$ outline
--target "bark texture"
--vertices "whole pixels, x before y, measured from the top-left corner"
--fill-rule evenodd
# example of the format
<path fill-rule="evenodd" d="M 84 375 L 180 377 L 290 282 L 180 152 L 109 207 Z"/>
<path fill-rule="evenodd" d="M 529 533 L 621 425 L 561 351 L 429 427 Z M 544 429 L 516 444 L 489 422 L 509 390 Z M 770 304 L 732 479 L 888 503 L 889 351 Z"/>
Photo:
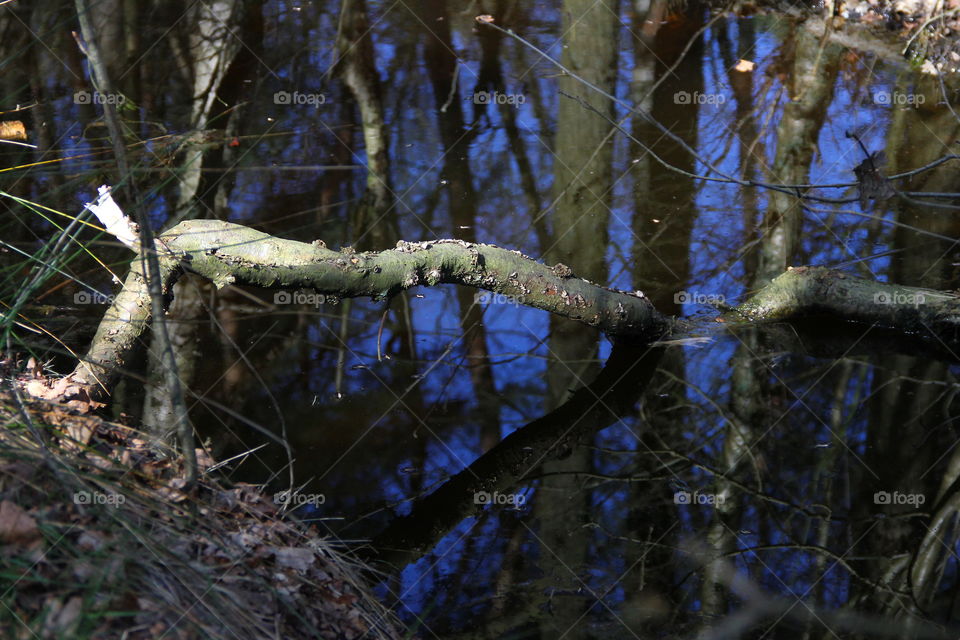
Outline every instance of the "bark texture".
<path fill-rule="evenodd" d="M 902 286 L 853 277 L 841 272 L 820 267 L 800 267 L 789 269 L 737 308 L 736 313 L 750 320 L 786 320 L 818 314 L 869 324 L 875 324 L 908 333 L 938 339 L 949 345 L 955 343 L 960 335 L 960 298 L 956 294 L 920 288 Z"/>

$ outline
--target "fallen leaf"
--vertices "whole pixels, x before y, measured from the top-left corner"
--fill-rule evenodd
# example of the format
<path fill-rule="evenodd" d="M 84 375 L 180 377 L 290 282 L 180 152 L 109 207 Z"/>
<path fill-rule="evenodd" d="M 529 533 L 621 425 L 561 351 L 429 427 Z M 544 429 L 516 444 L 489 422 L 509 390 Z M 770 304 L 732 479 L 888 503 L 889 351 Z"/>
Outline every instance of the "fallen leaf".
<path fill-rule="evenodd" d="M 25 381 L 21 379 L 20 383 L 25 391 L 32 396 L 57 403 L 65 403 L 68 408 L 80 413 L 88 413 L 105 405 L 92 399 L 85 387 L 76 383 L 71 375 L 55 379 L 41 376 Z M 60 420 L 52 416 L 53 424 L 59 424 Z"/>
<path fill-rule="evenodd" d="M 4 499 L 0 504 L 0 542 L 9 543 L 30 543 L 39 538 L 40 532 L 35 519 L 15 503 Z"/>
<path fill-rule="evenodd" d="M 312 549 L 299 547 L 281 547 L 276 549 L 274 553 L 277 562 L 279 566 L 293 569 L 297 571 L 306 571 L 315 560 L 315 554 Z"/>
<path fill-rule="evenodd" d="M 66 427 L 67 435 L 78 444 L 84 445 L 88 445 L 95 429 L 88 424 L 71 424 Z"/>
<path fill-rule="evenodd" d="M 51 387 L 52 391 L 56 392 L 57 397 L 65 399 L 78 394 L 80 390 L 80 386 L 74 383 L 70 376 L 65 376 L 56 380 Z"/>
<path fill-rule="evenodd" d="M 32 396 L 47 399 L 47 395 L 50 391 L 43 380 L 37 379 L 30 379 L 24 387 L 25 391 Z"/>
<path fill-rule="evenodd" d="M 20 121 L 15 120 L 11 121 L 0 122 L 0 139 L 9 140 L 15 140 L 22 141 L 27 140 L 26 130 L 24 124 Z"/>
<path fill-rule="evenodd" d="M 884 201 L 897 194 L 882 171 L 886 161 L 884 151 L 877 151 L 853 169 L 858 182 L 859 192 L 859 201 L 862 210 L 867 211 L 868 203 L 872 200 L 874 204 L 878 201 Z"/>
<path fill-rule="evenodd" d="M 162 486 L 157 489 L 157 494 L 163 499 L 175 503 L 183 502 L 188 498 L 187 494 L 180 490 L 185 486 L 185 479 L 177 477 L 172 479 L 168 486 Z"/>

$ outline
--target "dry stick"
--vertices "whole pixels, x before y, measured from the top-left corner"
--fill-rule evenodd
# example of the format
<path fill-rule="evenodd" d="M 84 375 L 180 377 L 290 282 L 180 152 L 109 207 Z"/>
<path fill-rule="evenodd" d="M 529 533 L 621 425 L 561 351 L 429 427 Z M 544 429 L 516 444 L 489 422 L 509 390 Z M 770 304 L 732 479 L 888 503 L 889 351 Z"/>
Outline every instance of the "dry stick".
<path fill-rule="evenodd" d="M 165 322 L 161 273 L 155 249 L 155 242 L 149 219 L 144 213 L 141 206 L 135 206 L 134 215 L 139 225 L 140 239 L 140 255 L 150 296 L 154 326 L 163 365 L 165 381 L 168 387 L 176 421 L 176 431 L 179 437 L 184 461 L 185 484 L 184 491 L 190 491 L 195 485 L 197 477 L 197 466 L 193 430 L 187 411 L 174 354 Z M 91 77 L 94 81 L 95 89 L 103 93 L 109 93 L 111 89 L 110 79 L 100 55 L 86 0 L 76 0 L 77 13 L 85 46 L 80 46 L 90 62 Z M 107 126 L 122 179 L 126 179 L 130 175 L 116 107 L 111 100 L 105 100 L 103 106 Z"/>
<path fill-rule="evenodd" d="M 339 326 L 339 342 L 336 367 L 335 372 L 335 389 L 338 400 L 342 398 L 342 389 L 346 356 L 346 347 L 349 334 L 349 325 L 351 304 L 349 299 L 343 301 Z"/>

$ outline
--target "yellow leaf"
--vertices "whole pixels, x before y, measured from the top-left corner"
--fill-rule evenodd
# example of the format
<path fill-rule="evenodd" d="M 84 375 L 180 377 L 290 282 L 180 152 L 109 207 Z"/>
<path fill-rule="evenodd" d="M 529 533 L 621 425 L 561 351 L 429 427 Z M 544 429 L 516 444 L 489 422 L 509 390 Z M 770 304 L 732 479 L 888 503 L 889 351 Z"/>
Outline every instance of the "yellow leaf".
<path fill-rule="evenodd" d="M 27 140 L 26 130 L 24 124 L 20 121 L 14 120 L 12 121 L 8 121 L 0 122 L 0 139 L 9 140 L 17 140 L 22 141 Z"/>

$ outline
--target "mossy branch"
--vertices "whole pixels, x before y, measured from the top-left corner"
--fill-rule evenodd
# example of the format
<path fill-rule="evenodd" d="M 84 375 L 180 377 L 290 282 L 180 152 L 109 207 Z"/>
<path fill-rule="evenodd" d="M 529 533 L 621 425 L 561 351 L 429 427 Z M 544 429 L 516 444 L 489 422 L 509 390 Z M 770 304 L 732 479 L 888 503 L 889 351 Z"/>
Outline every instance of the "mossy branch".
<path fill-rule="evenodd" d="M 906 334 L 935 340 L 954 350 L 960 347 L 960 296 L 947 292 L 874 281 L 851 276 L 842 272 L 821 267 L 796 267 L 786 271 L 728 315 L 728 319 L 769 320 L 783 321 L 808 316 L 818 315 L 894 329 Z"/>
<path fill-rule="evenodd" d="M 360 253 L 328 250 L 320 241 L 310 244 L 278 238 L 243 226 L 215 220 L 192 220 L 179 224 L 159 238 L 163 290 L 167 293 L 178 275 L 185 269 L 212 280 L 219 287 L 233 284 L 278 289 L 310 288 L 324 295 L 343 298 L 368 297 L 383 301 L 411 287 L 458 284 L 510 296 L 514 302 L 547 311 L 615 335 L 654 339 L 671 330 L 673 320 L 659 313 L 642 293 L 618 291 L 576 277 L 570 268 L 560 264 L 550 268 L 521 253 L 489 245 L 453 240 L 418 242 L 399 242 L 394 250 Z M 84 362 L 79 364 L 74 374 L 78 381 L 92 386 L 96 379 L 108 380 L 145 329 L 150 316 L 149 293 L 144 285 L 142 260 L 137 258 L 120 294 L 101 322 Z"/>
<path fill-rule="evenodd" d="M 327 296 L 343 298 L 368 297 L 383 301 L 411 287 L 456 284 L 510 296 L 514 302 L 553 313 L 619 337 L 653 340 L 675 333 L 680 322 L 658 312 L 642 293 L 615 290 L 579 278 L 563 264 L 549 267 L 517 252 L 490 245 L 448 239 L 423 242 L 398 242 L 394 249 L 377 252 L 332 251 L 319 241 L 311 244 L 278 238 L 243 226 L 215 220 L 192 220 L 179 224 L 158 239 L 161 274 L 165 293 L 185 270 L 210 279 L 219 287 L 233 284 L 278 289 L 308 288 Z M 724 317 L 729 322 L 790 319 L 817 314 L 896 329 L 910 335 L 942 341 L 948 348 L 960 350 L 960 298 L 954 294 L 865 280 L 820 267 L 799 267 L 787 271 Z M 76 380 L 91 387 L 98 381 L 110 381 L 150 319 L 150 297 L 144 281 L 142 259 L 137 257 L 122 290 L 100 324 L 86 357 L 73 372 Z"/>

